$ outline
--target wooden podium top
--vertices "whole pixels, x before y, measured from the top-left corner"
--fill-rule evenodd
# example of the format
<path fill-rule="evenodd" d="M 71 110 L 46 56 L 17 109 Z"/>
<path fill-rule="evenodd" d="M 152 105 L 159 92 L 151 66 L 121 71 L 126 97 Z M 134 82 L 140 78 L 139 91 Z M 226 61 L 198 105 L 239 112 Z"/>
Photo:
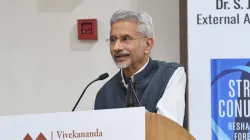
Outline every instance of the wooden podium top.
<path fill-rule="evenodd" d="M 153 113 L 146 112 L 146 140 L 195 140 L 195 138 L 185 129 L 178 124 L 171 120 L 163 116 Z"/>

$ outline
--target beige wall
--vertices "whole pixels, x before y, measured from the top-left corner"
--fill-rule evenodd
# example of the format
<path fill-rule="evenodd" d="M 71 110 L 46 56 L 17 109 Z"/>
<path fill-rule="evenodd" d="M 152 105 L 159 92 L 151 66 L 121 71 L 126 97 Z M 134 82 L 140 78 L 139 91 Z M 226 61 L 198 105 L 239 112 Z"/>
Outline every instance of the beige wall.
<path fill-rule="evenodd" d="M 178 1 L 174 0 L 104 0 L 26 0 L 25 2 L 18 0 L 0 0 L 0 16 L 1 22 L 0 31 L 0 63 L 1 67 L 0 74 L 0 115 L 36 113 L 71 111 L 82 91 L 89 82 L 98 77 L 101 73 L 108 72 L 112 76 L 118 71 L 109 53 L 109 48 L 104 41 L 109 35 L 109 19 L 115 10 L 122 9 L 140 11 L 142 10 L 152 15 L 156 28 L 156 41 L 154 49 L 152 53 L 152 58 L 168 61 L 175 61 L 179 62 L 179 24 Z M 98 18 L 99 40 L 82 42 L 77 39 L 77 32 L 76 21 L 80 18 Z M 90 86 L 78 106 L 77 110 L 83 110 L 92 109 L 93 104 L 96 93 L 107 80 L 97 82 Z"/>

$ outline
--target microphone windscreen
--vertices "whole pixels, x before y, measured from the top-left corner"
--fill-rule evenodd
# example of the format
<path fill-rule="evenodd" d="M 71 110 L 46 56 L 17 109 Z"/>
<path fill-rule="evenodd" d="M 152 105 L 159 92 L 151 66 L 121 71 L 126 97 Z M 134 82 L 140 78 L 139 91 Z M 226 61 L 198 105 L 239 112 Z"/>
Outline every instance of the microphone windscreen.
<path fill-rule="evenodd" d="M 103 80 L 107 78 L 108 76 L 109 78 L 109 74 L 107 73 L 103 73 L 105 74 L 100 75 L 98 79 L 101 80 Z"/>

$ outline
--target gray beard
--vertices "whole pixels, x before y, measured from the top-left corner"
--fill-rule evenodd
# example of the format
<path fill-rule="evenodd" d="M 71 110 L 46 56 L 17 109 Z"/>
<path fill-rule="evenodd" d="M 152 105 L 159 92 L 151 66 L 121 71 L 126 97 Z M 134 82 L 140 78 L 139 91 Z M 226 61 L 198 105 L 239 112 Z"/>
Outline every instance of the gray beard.
<path fill-rule="evenodd" d="M 123 69 L 128 67 L 130 65 L 128 64 L 116 64 L 119 69 Z"/>

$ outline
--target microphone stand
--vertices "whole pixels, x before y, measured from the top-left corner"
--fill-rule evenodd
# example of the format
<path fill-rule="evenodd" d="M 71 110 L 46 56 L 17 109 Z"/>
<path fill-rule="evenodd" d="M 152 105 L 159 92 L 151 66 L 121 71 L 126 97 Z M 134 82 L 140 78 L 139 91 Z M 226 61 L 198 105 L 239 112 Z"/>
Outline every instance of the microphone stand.
<path fill-rule="evenodd" d="M 99 80 L 97 79 L 94 80 L 86 86 L 86 87 L 80 96 L 73 109 L 72 108 L 72 113 L 74 111 L 81 99 L 87 88 L 93 83 Z"/>

